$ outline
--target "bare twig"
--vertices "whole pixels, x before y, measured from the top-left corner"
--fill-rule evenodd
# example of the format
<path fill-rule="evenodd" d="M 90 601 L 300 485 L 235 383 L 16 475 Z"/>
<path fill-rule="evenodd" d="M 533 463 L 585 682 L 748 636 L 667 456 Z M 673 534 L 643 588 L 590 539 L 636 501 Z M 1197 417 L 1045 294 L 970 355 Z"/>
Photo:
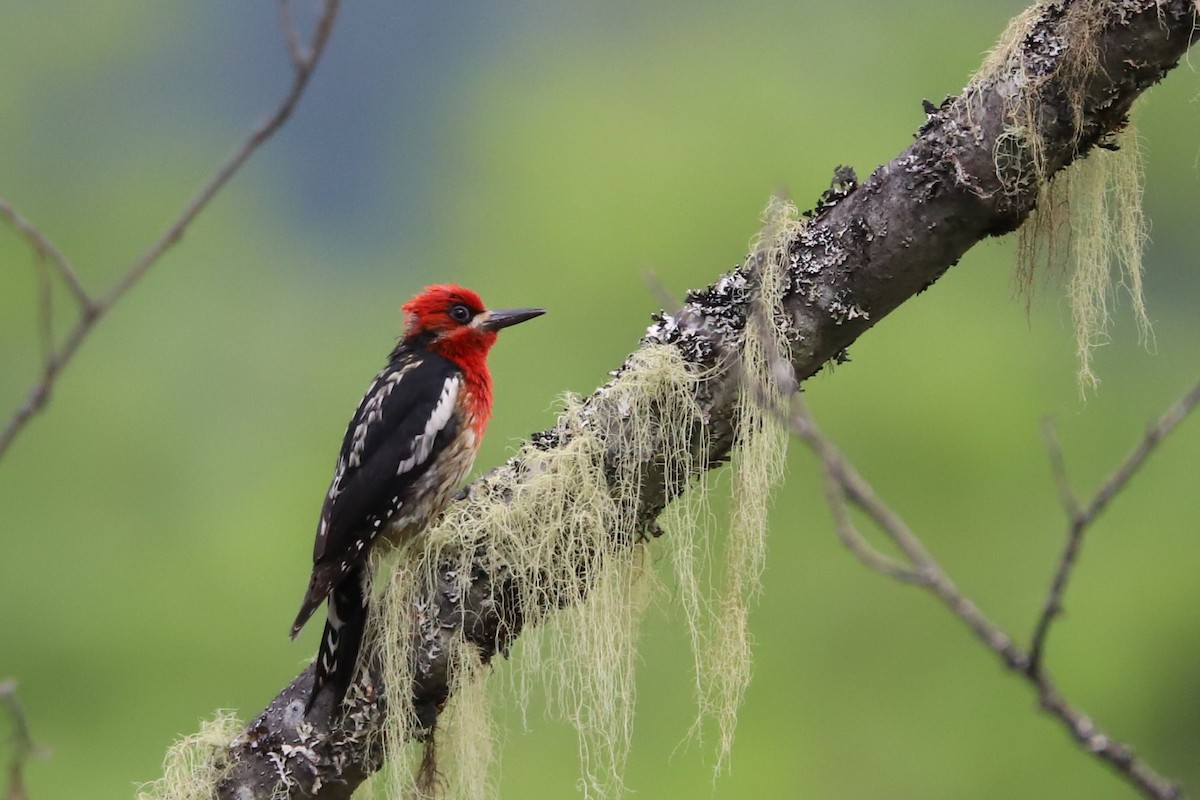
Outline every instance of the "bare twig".
<path fill-rule="evenodd" d="M 290 42 L 295 29 L 291 24 L 290 13 L 286 14 L 285 36 L 294 65 L 293 80 L 287 92 L 272 114 L 257 126 L 150 247 L 127 270 L 106 295 L 94 300 L 85 292 L 65 257 L 33 226 L 20 217 L 10 205 L 0 200 L 0 212 L 31 244 L 40 256 L 49 257 L 56 265 L 81 306 L 81 315 L 62 343 L 45 360 L 41 379 L 28 392 L 25 403 L 14 413 L 0 433 L 0 458 L 4 455 L 16 437 L 33 416 L 44 408 L 58 375 L 71 360 L 94 327 L 124 296 L 183 234 L 191 223 L 259 147 L 288 120 L 305 90 L 328 41 L 340 4 L 340 0 L 325 0 L 322 12 L 316 23 L 310 44 L 303 52 Z"/>
<path fill-rule="evenodd" d="M 792 432 L 807 444 L 820 459 L 830 482 L 836 487 L 836 491 L 827 491 L 835 518 L 846 520 L 849 531 L 840 533 L 844 542 L 849 538 L 857 542 L 849 548 L 867 566 L 891 577 L 921 586 L 932 592 L 971 628 L 974 633 L 1010 667 L 1023 668 L 1026 662 L 1025 654 L 1016 647 L 1008 634 L 987 619 L 971 601 L 963 595 L 932 555 L 899 515 L 878 498 L 870 484 L 861 476 L 836 447 L 816 426 L 802 403 L 798 401 L 791 422 Z M 846 502 L 852 503 L 863 511 L 896 545 L 909 563 L 899 576 L 894 565 L 880 570 L 882 557 L 849 522 L 845 509 Z M 861 555 L 863 550 L 875 554 L 868 559 Z"/>
<path fill-rule="evenodd" d="M 45 757 L 46 751 L 35 744 L 30 733 L 28 721 L 16 692 L 18 683 L 12 678 L 0 681 L 0 705 L 6 708 L 12 720 L 12 732 L 10 738 L 12 749 L 11 760 L 8 767 L 7 784 L 5 800 L 28 800 L 29 796 L 24 785 L 23 769 L 28 759 Z"/>
<path fill-rule="evenodd" d="M 43 363 L 47 362 L 52 358 L 54 350 L 53 309 L 53 284 L 51 275 L 44 258 L 37 258 L 37 277 L 39 304 L 39 332 Z"/>
<path fill-rule="evenodd" d="M 842 538 L 863 564 L 889 577 L 926 588 L 971 629 L 973 633 L 993 651 L 1007 668 L 1024 677 L 1036 690 L 1040 707 L 1061 722 L 1082 747 L 1118 772 L 1144 796 L 1153 800 L 1169 800 L 1181 796 L 1178 787 L 1132 754 L 1132 748 L 1111 738 L 1086 713 L 1068 703 L 1044 668 L 1031 669 L 1031 656 L 1016 645 L 1006 631 L 991 621 L 957 587 L 904 521 L 878 498 L 869 484 L 852 466 L 832 442 L 821 433 L 799 401 L 790 423 L 792 431 L 820 458 L 832 488 L 826 491 Z M 1200 400 L 1200 384 L 1181 399 L 1156 424 L 1079 517 L 1089 522 L 1128 480 L 1148 454 Z M 896 545 L 910 564 L 905 566 L 876 551 L 848 520 L 846 502 L 856 504 Z"/>
<path fill-rule="evenodd" d="M 306 55 L 301 44 L 299 31 L 295 24 L 291 11 L 291 0 L 279 0 L 280 18 L 281 26 L 289 55 L 296 68 L 300 70 L 306 59 Z"/>
<path fill-rule="evenodd" d="M 1051 426 L 1047 424 L 1044 429 L 1052 465 L 1069 522 L 1067 539 L 1041 613 L 1036 623 L 1032 639 L 1028 671 L 1035 677 L 1042 669 L 1046 642 L 1051 625 L 1062 612 L 1063 596 L 1077 560 L 1087 529 L 1140 469 L 1153 451 L 1200 402 L 1200 383 L 1197 383 L 1148 428 L 1143 437 L 1113 473 L 1099 488 L 1085 507 L 1081 508 L 1070 489 L 1059 446 Z"/>
<path fill-rule="evenodd" d="M 879 551 L 860 533 L 850 518 L 846 495 L 842 485 L 829 474 L 828 469 L 823 489 L 835 523 L 835 530 L 841 542 L 866 566 L 889 577 L 905 583 L 924 583 L 926 579 L 921 573 L 898 560 Z"/>
<path fill-rule="evenodd" d="M 1042 421 L 1042 434 L 1050 462 L 1051 470 L 1059 496 L 1060 502 L 1067 513 L 1069 518 L 1074 519 L 1080 512 L 1079 502 L 1070 483 L 1065 466 L 1065 461 L 1060 444 L 1057 438 L 1053 421 L 1048 417 Z"/>
<path fill-rule="evenodd" d="M 86 315 L 93 305 L 94 301 L 83 287 L 77 273 L 64 255 L 39 230 L 20 215 L 11 204 L 0 198 L 0 217 L 9 223 L 31 246 L 38 258 L 50 260 L 57 268 L 59 274 L 74 296 L 82 311 Z"/>

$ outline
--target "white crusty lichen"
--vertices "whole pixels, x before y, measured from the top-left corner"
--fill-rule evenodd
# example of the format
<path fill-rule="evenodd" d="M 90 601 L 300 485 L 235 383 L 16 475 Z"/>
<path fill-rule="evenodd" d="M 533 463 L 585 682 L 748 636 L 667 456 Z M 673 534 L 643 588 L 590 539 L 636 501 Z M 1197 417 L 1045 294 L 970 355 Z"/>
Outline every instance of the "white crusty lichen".
<path fill-rule="evenodd" d="M 210 800 L 215 797 L 217 785 L 227 772 L 230 765 L 227 755 L 229 746 L 242 727 L 232 711 L 218 710 L 213 719 L 202 722 L 199 732 L 179 738 L 168 750 L 164 758 L 162 778 L 139 788 L 137 800 Z"/>
<path fill-rule="evenodd" d="M 1075 330 L 1079 385 L 1082 391 L 1099 383 L 1092 366 L 1093 349 L 1106 342 L 1115 278 L 1129 294 L 1141 341 L 1149 341 L 1151 332 L 1142 289 L 1142 254 L 1148 231 L 1142 207 L 1142 162 L 1134 126 L 1104 134 L 1101 145 L 1054 177 L 1050 173 L 1042 130 L 1042 89 L 1052 79 L 1062 87 L 1061 97 L 1076 137 L 1082 133 L 1086 82 L 1100 67 L 1097 37 L 1105 24 L 1106 1 L 1083 0 L 1054 6 L 1060 17 L 1055 25 L 1044 24 L 1050 8 L 1042 3 L 1015 18 L 965 90 L 968 110 L 984 91 L 997 91 L 1005 98 L 1006 126 L 995 145 L 994 160 L 1004 190 L 1014 195 L 1037 188 L 1036 210 L 1018 231 L 1016 281 L 1020 291 L 1030 298 L 1037 268 L 1043 265 L 1050 274 L 1063 264 L 1071 271 L 1066 285 Z"/>

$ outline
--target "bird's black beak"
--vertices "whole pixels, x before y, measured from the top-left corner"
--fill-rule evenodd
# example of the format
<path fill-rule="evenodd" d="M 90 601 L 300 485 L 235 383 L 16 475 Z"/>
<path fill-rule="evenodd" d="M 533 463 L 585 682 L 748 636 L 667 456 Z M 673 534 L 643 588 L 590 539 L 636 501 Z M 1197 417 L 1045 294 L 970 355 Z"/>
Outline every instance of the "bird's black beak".
<path fill-rule="evenodd" d="M 522 308 L 518 309 L 494 310 L 488 312 L 488 317 L 480 323 L 479 328 L 485 331 L 496 331 L 532 319 L 545 313 L 547 309 L 539 308 Z"/>

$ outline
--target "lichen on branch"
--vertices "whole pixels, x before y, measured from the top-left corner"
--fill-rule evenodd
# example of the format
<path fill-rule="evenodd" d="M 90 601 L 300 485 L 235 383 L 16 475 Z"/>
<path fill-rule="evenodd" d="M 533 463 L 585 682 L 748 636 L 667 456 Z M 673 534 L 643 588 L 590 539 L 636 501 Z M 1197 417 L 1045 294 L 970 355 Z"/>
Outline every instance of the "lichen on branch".
<path fill-rule="evenodd" d="M 1143 172 L 1137 136 L 1126 107 L 1105 113 L 1112 98 L 1089 94 L 1089 85 L 1102 67 L 1100 38 L 1105 26 L 1125 23 L 1108 0 L 1078 0 L 1035 5 L 1014 19 L 963 92 L 970 108 L 975 98 L 1000 86 L 1005 125 L 993 148 L 995 168 L 1004 194 L 1015 198 L 1034 193 L 1036 209 L 1017 233 L 1016 283 L 1029 304 L 1038 270 L 1045 270 L 1048 277 L 1062 269 L 1068 270 L 1067 289 L 1075 331 L 1080 390 L 1098 386 L 1092 360 L 1094 348 L 1106 342 L 1115 276 L 1128 294 L 1142 342 L 1150 341 L 1151 331 L 1142 288 L 1142 254 L 1148 228 L 1141 205 Z M 1047 153 L 1047 142 L 1065 139 L 1071 147 L 1064 172 Z M 1124 3 L 1132 8 L 1146 3 Z"/>
<path fill-rule="evenodd" d="M 718 764 L 728 756 L 738 707 L 749 680 L 748 604 L 756 592 L 764 561 L 768 497 L 781 476 L 786 438 L 753 400 L 740 402 L 732 472 L 733 502 L 723 588 L 702 579 L 714 573 L 698 540 L 711 513 L 705 506 L 710 439 L 699 398 L 712 373 L 729 365 L 697 368 L 668 345 L 648 345 L 632 355 L 611 382 L 587 404 L 571 396 L 546 440 L 530 442 L 509 463 L 520 481 L 486 477 L 413 547 L 389 557 L 378 571 L 385 581 L 368 637 L 378 643 L 383 687 L 400 687 L 404 696 L 389 695 L 384 737 L 390 795 L 430 790 L 423 778 L 453 797 L 479 797 L 495 784 L 482 777 L 495 745 L 479 732 L 491 730 L 482 693 L 472 689 L 474 726 L 428 726 L 429 714 L 403 711 L 416 674 L 448 652 L 474 654 L 473 659 L 447 658 L 451 687 L 486 678 L 477 667 L 520 631 L 524 639 L 509 682 L 523 709 L 533 683 L 544 686 L 552 714 L 571 723 L 578 733 L 582 787 L 586 797 L 620 797 L 634 720 L 636 644 L 641 617 L 653 594 L 663 588 L 648 561 L 645 542 L 657 532 L 646 502 L 661 505 L 694 487 L 696 497 L 671 516 L 663 542 L 675 571 L 695 652 L 698 712 L 719 722 Z M 484 642 L 472 642 L 468 626 L 430 627 L 426 594 L 439 575 L 454 574 L 463 582 L 455 592 L 463 615 L 472 580 L 485 571 L 493 587 L 508 587 L 489 600 L 496 624 L 483 624 Z M 795 223 L 794 207 L 773 215 L 754 257 L 754 280 L 768 289 L 757 296 L 782 299 L 783 262 Z M 756 348 L 760 332 L 753 329 L 740 353 L 725 354 L 755 372 L 756 383 L 769 383 L 768 362 Z M 412 771 L 411 742 L 424 741 L 422 768 Z M 778 305 L 764 319 L 785 321 Z M 656 499 L 645 497 L 653 473 Z"/>
<path fill-rule="evenodd" d="M 180 738 L 168 750 L 164 758 L 163 775 L 157 780 L 140 788 L 137 796 L 138 800 L 209 800 L 213 795 L 214 788 L 232 767 L 228 755 L 228 747 L 241 730 L 241 724 L 231 711 L 217 711 L 212 720 L 203 721 L 198 732 Z"/>

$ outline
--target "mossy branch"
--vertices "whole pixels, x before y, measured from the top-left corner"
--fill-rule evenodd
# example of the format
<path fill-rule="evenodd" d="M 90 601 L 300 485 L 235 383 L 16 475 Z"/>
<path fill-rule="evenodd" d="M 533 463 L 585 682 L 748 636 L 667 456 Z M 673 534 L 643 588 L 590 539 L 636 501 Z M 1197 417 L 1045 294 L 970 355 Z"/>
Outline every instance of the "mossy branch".
<path fill-rule="evenodd" d="M 1017 229 L 1029 216 L 1046 181 L 1124 126 L 1133 101 L 1174 66 L 1192 42 L 1198 14 L 1194 0 L 1075 1 L 1044 4 L 1030 11 L 1018 44 L 1022 54 L 1018 71 L 1010 60 L 989 64 L 964 95 L 927 108 L 928 117 L 913 143 L 861 185 L 845 170 L 808 219 L 787 241 L 782 305 L 790 319 L 790 353 L 798 378 L 808 378 L 896 307 L 930 286 L 976 242 Z M 358 693 L 353 708 L 334 725 L 304 722 L 301 710 L 312 679 L 308 669 L 286 687 L 228 749 L 218 796 L 231 800 L 288 796 L 345 798 L 381 764 L 378 734 L 386 713 L 375 690 Z M 463 651 L 453 643 L 466 639 L 483 662 L 505 651 L 533 610 L 520 605 L 529 589 L 496 572 L 485 548 L 443 561 L 426 586 L 412 636 L 417 644 L 412 689 L 419 730 L 432 727 L 452 690 L 452 666 Z M 688 435 L 703 463 L 712 467 L 729 459 L 737 437 L 738 371 L 722 367 L 726 356 L 737 351 L 758 296 L 757 269 L 754 258 L 705 289 L 690 294 L 683 308 L 654 322 L 642 347 L 672 347 L 696 374 L 696 415 Z M 557 454 L 585 432 L 601 432 L 610 449 L 619 446 L 624 414 L 611 383 L 586 399 L 576 413 L 584 427 L 535 433 L 525 453 Z M 631 513 L 648 532 L 666 505 L 684 488 L 673 476 L 664 453 L 637 453 L 643 466 Z M 471 496 L 511 497 L 554 459 L 524 456 L 497 469 L 471 486 Z M 1036 126 L 1037 153 L 1025 152 L 1012 135 L 1012 97 L 1033 86 L 1022 99 L 1024 124 Z M 1012 181 L 1011 159 L 1036 165 L 1032 180 Z M 606 464 L 629 463 L 630 454 L 610 451 L 603 456 Z M 577 603 L 581 596 L 544 597 L 547 604 Z M 1080 26 L 1076 10 L 1087 6 L 1089 23 Z M 612 491 L 630 491 L 614 473 Z M 1001 150 L 1007 159 L 1004 175 L 995 166 Z"/>

